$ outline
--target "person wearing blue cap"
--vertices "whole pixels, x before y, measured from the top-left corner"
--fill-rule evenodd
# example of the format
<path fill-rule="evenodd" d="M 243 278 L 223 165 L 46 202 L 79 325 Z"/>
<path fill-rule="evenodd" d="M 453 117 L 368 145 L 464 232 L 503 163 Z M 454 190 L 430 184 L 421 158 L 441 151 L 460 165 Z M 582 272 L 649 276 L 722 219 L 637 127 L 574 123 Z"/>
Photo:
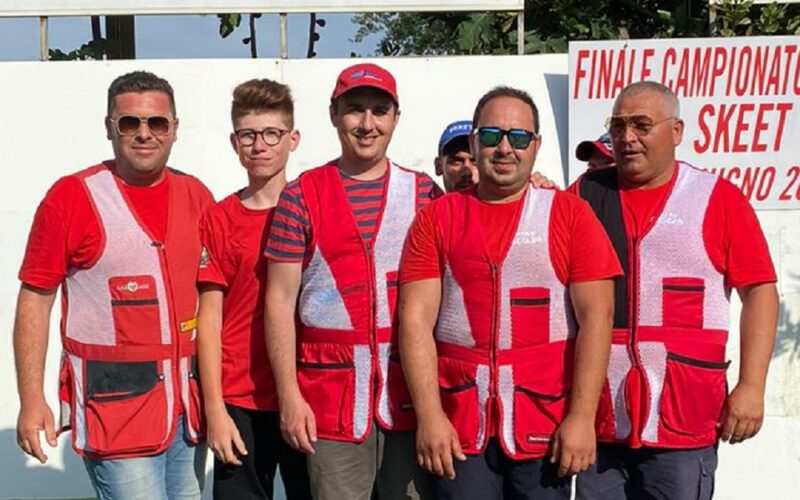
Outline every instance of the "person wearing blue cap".
<path fill-rule="evenodd" d="M 477 182 L 477 169 L 469 145 L 469 139 L 472 129 L 472 122 L 468 120 L 461 120 L 449 124 L 442 133 L 438 145 L 438 154 L 434 161 L 436 175 L 441 176 L 446 192 L 456 191 L 471 186 Z"/>

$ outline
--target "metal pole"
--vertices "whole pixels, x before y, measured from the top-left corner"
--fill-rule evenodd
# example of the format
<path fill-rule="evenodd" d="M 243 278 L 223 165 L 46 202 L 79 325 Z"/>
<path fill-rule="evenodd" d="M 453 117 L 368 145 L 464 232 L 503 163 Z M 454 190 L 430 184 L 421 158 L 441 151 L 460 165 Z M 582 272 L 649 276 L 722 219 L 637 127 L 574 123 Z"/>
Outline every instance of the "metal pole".
<path fill-rule="evenodd" d="M 288 15 L 285 13 L 279 13 L 280 21 L 280 59 L 288 59 Z"/>
<path fill-rule="evenodd" d="M 524 10 L 518 12 L 517 17 L 517 52 L 520 56 L 524 54 L 525 39 L 524 41 L 525 32 Z"/>
<path fill-rule="evenodd" d="M 40 61 L 47 61 L 49 58 L 48 26 L 49 22 L 49 18 L 43 15 L 40 19 L 39 30 L 40 52 Z"/>

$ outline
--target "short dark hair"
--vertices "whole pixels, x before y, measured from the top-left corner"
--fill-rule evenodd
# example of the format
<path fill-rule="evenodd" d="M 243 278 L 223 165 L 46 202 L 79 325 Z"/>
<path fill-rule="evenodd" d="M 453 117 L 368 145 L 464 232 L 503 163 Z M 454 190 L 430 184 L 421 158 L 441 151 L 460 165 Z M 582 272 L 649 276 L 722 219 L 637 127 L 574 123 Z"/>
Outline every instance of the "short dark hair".
<path fill-rule="evenodd" d="M 282 114 L 290 127 L 294 128 L 294 113 L 293 100 L 289 86 L 267 79 L 253 79 L 238 85 L 233 92 L 233 99 L 231 105 L 231 117 L 232 121 L 252 113 L 264 113 L 274 111 Z"/>
<path fill-rule="evenodd" d="M 534 133 L 539 134 L 539 116 L 538 109 L 530 95 L 525 91 L 507 86 L 497 86 L 482 96 L 478 102 L 473 115 L 473 130 L 477 129 L 480 116 L 484 108 L 488 102 L 496 98 L 505 97 L 511 97 L 522 101 L 531 108 L 534 122 Z"/>
<path fill-rule="evenodd" d="M 161 92 L 169 96 L 171 111 L 177 117 L 173 89 L 167 80 L 147 71 L 134 71 L 122 75 L 116 78 L 110 85 L 108 89 L 107 113 L 110 117 L 115 105 L 115 96 L 126 93 Z"/>

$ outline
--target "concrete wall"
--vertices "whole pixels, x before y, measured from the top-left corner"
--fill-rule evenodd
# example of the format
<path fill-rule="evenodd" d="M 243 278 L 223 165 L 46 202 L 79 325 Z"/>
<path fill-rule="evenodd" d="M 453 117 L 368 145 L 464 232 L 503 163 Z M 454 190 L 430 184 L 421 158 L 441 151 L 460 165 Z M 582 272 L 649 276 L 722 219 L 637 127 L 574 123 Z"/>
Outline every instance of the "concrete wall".
<path fill-rule="evenodd" d="M 246 179 L 228 142 L 230 93 L 236 84 L 249 78 L 268 77 L 290 84 L 296 99 L 296 125 L 302 133 L 301 145 L 290 160 L 289 177 L 337 156 L 339 145 L 328 119 L 327 104 L 337 73 L 352 61 L 343 60 L 287 61 L 180 60 L 149 61 L 42 63 L 0 63 L 0 162 L 6 178 L 0 185 L 0 326 L 6 346 L 0 354 L 0 436 L 0 498 L 55 498 L 92 496 L 81 461 L 72 452 L 64 435 L 58 448 L 47 450 L 51 460 L 43 467 L 17 449 L 14 429 L 18 410 L 11 344 L 15 300 L 19 284 L 16 278 L 34 211 L 50 185 L 59 177 L 113 156 L 103 128 L 106 88 L 114 77 L 133 69 L 147 69 L 167 78 L 175 88 L 180 127 L 170 164 L 201 178 L 219 198 L 244 185 Z M 389 152 L 397 163 L 433 174 L 433 160 L 440 131 L 452 120 L 470 118 L 477 99 L 492 86 L 502 83 L 526 89 L 533 95 L 541 109 L 541 127 L 544 137 L 536 168 L 563 185 L 567 151 L 567 55 L 547 56 L 391 59 L 378 61 L 396 74 L 402 115 Z M 768 417 L 761 435 L 751 442 L 735 446 L 722 445 L 717 494 L 718 499 L 797 498 L 800 457 L 800 394 L 795 388 L 800 380 L 800 227 L 795 211 L 760 212 L 781 277 L 782 311 L 779 340 L 769 382 Z M 49 404 L 56 402 L 56 362 L 60 349 L 56 312 L 53 317 L 45 383 Z M 734 362 L 730 377 L 735 377 L 739 345 L 734 331 L 729 356 Z"/>

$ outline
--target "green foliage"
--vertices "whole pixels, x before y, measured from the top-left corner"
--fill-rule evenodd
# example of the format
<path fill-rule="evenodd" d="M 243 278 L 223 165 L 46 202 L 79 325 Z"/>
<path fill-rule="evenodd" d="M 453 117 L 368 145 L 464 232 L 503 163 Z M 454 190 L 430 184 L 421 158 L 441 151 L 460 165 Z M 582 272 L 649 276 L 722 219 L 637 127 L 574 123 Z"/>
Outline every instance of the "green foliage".
<path fill-rule="evenodd" d="M 102 60 L 107 53 L 115 49 L 116 45 L 104 38 L 101 38 L 96 40 L 92 40 L 84 44 L 79 48 L 69 52 L 65 52 L 59 49 L 49 49 L 48 59 L 54 61 L 77 60 Z"/>
<path fill-rule="evenodd" d="M 753 0 L 722 0 L 717 6 L 717 19 L 715 25 L 715 34 L 724 37 L 766 35 L 800 35 L 800 6 L 774 2 L 770 4 L 754 5 Z"/>
<path fill-rule="evenodd" d="M 216 14 L 220 22 L 219 29 L 219 33 L 222 38 L 227 38 L 234 30 L 240 26 L 242 18 L 241 14 Z"/>
<path fill-rule="evenodd" d="M 751 0 L 721 0 L 716 8 L 716 18 L 713 26 L 709 25 L 708 0 L 525 0 L 524 53 L 567 52 L 569 41 L 641 38 L 664 38 L 769 35 L 800 35 L 800 5 L 775 3 L 755 6 Z M 360 26 L 353 41 L 357 43 L 370 36 L 381 36 L 376 54 L 389 56 L 402 55 L 496 54 L 516 53 L 517 27 L 515 14 L 500 12 L 478 13 L 450 13 L 371 13 L 355 15 L 352 20 Z"/>

